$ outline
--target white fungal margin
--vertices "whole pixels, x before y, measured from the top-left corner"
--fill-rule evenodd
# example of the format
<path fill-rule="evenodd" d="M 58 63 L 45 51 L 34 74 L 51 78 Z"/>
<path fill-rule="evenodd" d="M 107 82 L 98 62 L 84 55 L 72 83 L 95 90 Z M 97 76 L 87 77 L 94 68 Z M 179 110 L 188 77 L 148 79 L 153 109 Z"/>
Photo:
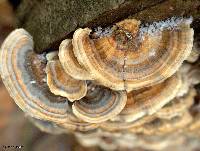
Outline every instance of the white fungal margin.
<path fill-rule="evenodd" d="M 189 25 L 191 24 L 193 20 L 192 16 L 187 18 L 181 17 L 174 17 L 176 16 L 172 17 L 166 20 L 162 21 L 155 22 L 148 24 L 150 23 L 148 23 L 141 25 L 140 29 L 139 30 L 139 36 L 138 38 L 142 40 L 144 39 L 144 35 L 155 36 L 153 35 L 158 34 L 164 30 L 178 30 L 182 24 Z"/>
<path fill-rule="evenodd" d="M 103 37 L 110 36 L 113 32 L 113 31 L 112 27 L 108 27 L 104 28 L 100 27 L 98 27 L 94 29 L 95 35 L 98 37 Z"/>

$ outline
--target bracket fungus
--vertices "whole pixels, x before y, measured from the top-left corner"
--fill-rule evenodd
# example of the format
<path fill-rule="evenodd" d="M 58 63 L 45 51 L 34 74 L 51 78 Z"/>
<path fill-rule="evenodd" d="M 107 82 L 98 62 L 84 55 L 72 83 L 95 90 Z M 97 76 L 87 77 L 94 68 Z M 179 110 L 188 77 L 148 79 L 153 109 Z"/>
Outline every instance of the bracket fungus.
<path fill-rule="evenodd" d="M 1 66 L 0 71 L 2 80 L 11 96 L 22 110 L 27 113 L 31 116 L 40 119 L 61 122 L 65 121 L 67 115 L 68 103 L 66 99 L 59 96 L 55 96 L 49 91 L 48 87 L 44 81 L 46 76 L 45 71 L 45 58 L 41 55 L 37 55 L 33 50 L 33 41 L 31 36 L 25 30 L 21 29 L 17 29 L 10 33 L 9 35 L 5 40 L 1 47 L 0 62 Z"/>
<path fill-rule="evenodd" d="M 54 123 L 49 121 L 40 120 L 29 116 L 27 114 L 27 117 L 29 120 L 31 122 L 42 131 L 47 133 L 54 134 L 61 134 L 67 130 L 61 128 Z"/>
<path fill-rule="evenodd" d="M 146 116 L 142 118 L 135 121 L 130 122 L 120 121 L 113 121 L 109 120 L 105 122 L 102 122 L 100 126 L 103 130 L 114 132 L 123 130 L 126 131 L 124 130 L 129 130 L 131 128 L 137 127 L 149 122 L 153 121 L 153 120 L 157 117 L 153 115 L 151 116 Z"/>
<path fill-rule="evenodd" d="M 165 105 L 170 102 L 173 98 L 175 98 L 180 88 L 182 83 L 181 80 L 180 75 L 176 74 L 163 82 L 153 86 L 137 90 L 134 90 L 128 93 L 128 99 L 126 105 L 120 114 L 117 115 L 116 119 L 123 121 L 129 122 L 134 121 L 144 116 L 153 114 L 154 113 L 159 110 Z"/>
<path fill-rule="evenodd" d="M 76 59 L 75 54 L 74 56 L 72 42 L 70 39 L 66 39 L 65 41 L 64 39 L 60 45 L 59 50 L 59 59 L 66 73 L 67 73 L 71 76 L 76 79 L 83 80 L 88 80 L 92 79 L 90 75 L 87 71 L 87 70 L 82 67 L 78 62 Z"/>
<path fill-rule="evenodd" d="M 70 105 L 69 104 L 68 116 L 67 121 L 63 123 L 59 123 L 59 126 L 62 128 L 66 129 L 70 131 L 83 131 L 81 132 L 93 130 L 99 127 L 99 125 L 95 123 L 92 123 L 86 122 L 75 116 L 72 110 L 72 106 Z"/>
<path fill-rule="evenodd" d="M 75 115 L 84 121 L 92 123 L 99 123 L 107 120 L 112 118 L 121 112 L 125 105 L 126 105 L 127 97 L 125 92 L 123 91 L 114 91 L 104 87 L 98 86 L 94 86 L 87 92 L 86 96 L 73 104 L 72 108 Z"/>
<path fill-rule="evenodd" d="M 189 63 L 193 63 L 197 61 L 199 57 L 200 53 L 200 42 L 199 37 L 195 37 L 194 40 L 192 49 L 191 53 L 188 57 L 187 60 Z"/>
<path fill-rule="evenodd" d="M 87 91 L 87 86 L 86 81 L 83 81 L 77 80 L 68 75 L 63 69 L 59 60 L 50 60 L 52 61 L 48 61 L 46 68 L 47 76 L 47 83 L 51 92 L 55 94 L 55 95 L 59 95 L 67 98 L 71 101 L 78 100 L 85 96 Z"/>
<path fill-rule="evenodd" d="M 151 26 L 147 27 L 140 27 L 140 21 L 133 19 L 126 19 L 116 24 L 115 29 L 113 26 L 113 31 L 111 35 L 101 37 L 94 39 L 90 38 L 91 29 L 87 28 L 84 29 L 80 28 L 76 30 L 73 36 L 72 42 L 74 55 L 81 66 L 88 71 L 93 79 L 105 86 L 115 90 L 125 90 L 130 91 L 132 90 L 150 86 L 162 82 L 176 72 L 183 62 L 189 55 L 191 51 L 193 43 L 193 30 L 190 26 L 191 21 L 183 20 L 178 22 L 175 29 L 170 29 L 167 26 L 149 33 L 149 30 L 153 30 Z"/>
<path fill-rule="evenodd" d="M 194 98 L 196 94 L 196 93 L 195 89 L 191 89 L 185 96 L 181 97 L 174 98 L 172 101 L 167 104 L 161 109 L 157 112 L 156 111 L 156 116 L 163 119 L 170 119 L 176 116 L 179 116 L 189 109 L 193 104 L 194 102 Z"/>
<path fill-rule="evenodd" d="M 171 119 L 159 119 L 159 118 L 154 120 L 149 123 L 145 123 L 144 125 L 132 128 L 132 129 L 129 130 L 134 133 L 142 133 L 147 135 L 158 134 L 163 134 L 161 135 L 168 133 L 176 131 L 178 129 L 180 129 L 191 123 L 193 118 L 192 117 L 189 112 L 185 112 L 183 115 L 174 117 Z"/>
<path fill-rule="evenodd" d="M 200 83 L 199 73 L 199 65 L 196 60 L 200 54 L 195 51 L 191 52 L 193 45 L 193 30 L 190 26 L 191 22 L 191 18 L 172 18 L 165 21 L 155 22 L 152 24 L 143 24 L 139 21 L 134 19 L 126 19 L 115 24 L 111 27 L 105 29 L 109 32 L 102 33 L 86 28 L 80 28 L 75 31 L 72 38 L 63 40 L 58 49 L 54 51 L 42 54 L 36 54 L 33 49 L 33 40 L 29 33 L 22 29 L 16 29 L 7 37 L 1 47 L 0 58 L 0 72 L 3 82 L 16 103 L 27 115 L 31 117 L 31 121 L 42 130 L 51 133 L 68 133 L 72 132 L 80 138 L 91 138 L 95 136 L 95 140 L 90 144 L 95 144 L 100 140 L 105 146 L 109 146 L 109 139 L 114 140 L 119 143 L 125 144 L 124 140 L 120 140 L 125 132 L 134 137 L 141 135 L 163 135 L 175 132 L 177 130 L 184 129 L 190 123 L 192 127 L 193 114 L 190 114 L 190 109 L 195 103 L 194 98 L 196 94 L 195 85 Z M 198 128 L 200 122 L 196 122 L 194 127 Z M 111 148 L 117 146 L 112 144 Z"/>

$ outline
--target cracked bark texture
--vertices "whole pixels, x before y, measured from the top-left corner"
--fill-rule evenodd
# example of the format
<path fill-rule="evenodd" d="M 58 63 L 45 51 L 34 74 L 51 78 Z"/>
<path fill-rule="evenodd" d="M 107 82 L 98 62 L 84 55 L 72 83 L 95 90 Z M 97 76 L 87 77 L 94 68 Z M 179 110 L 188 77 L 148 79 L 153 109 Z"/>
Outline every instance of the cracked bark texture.
<path fill-rule="evenodd" d="M 200 18 L 200 0 L 55 0 L 22 0 L 16 11 L 17 21 L 17 27 L 22 27 L 31 33 L 34 39 L 35 45 L 35 51 L 40 53 L 46 50 L 54 49 L 58 49 L 60 42 L 64 39 L 71 36 L 74 30 L 75 30 L 79 27 L 88 27 L 107 26 L 123 19 L 128 18 L 135 18 L 143 21 L 144 22 L 151 22 L 165 19 L 169 17 L 176 16 L 193 16 L 194 20 L 194 27 L 198 27 Z"/>

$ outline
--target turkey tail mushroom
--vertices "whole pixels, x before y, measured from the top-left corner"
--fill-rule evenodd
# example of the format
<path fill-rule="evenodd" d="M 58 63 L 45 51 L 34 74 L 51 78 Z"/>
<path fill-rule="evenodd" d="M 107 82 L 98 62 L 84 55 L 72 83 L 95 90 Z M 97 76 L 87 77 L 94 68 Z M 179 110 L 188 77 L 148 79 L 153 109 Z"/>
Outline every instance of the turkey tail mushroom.
<path fill-rule="evenodd" d="M 19 107 L 25 112 L 31 116 L 40 119 L 44 120 L 48 120 L 56 122 L 63 122 L 67 119 L 68 101 L 64 98 L 53 95 L 50 91 L 45 81 L 46 76 L 45 71 L 46 61 L 44 56 L 35 54 L 33 50 L 33 41 L 31 35 L 23 29 L 16 29 L 7 37 L 2 45 L 0 55 L 0 64 L 1 66 L 0 71 L 3 82 L 11 96 Z"/>
<path fill-rule="evenodd" d="M 47 83 L 49 87 L 50 91 L 56 95 L 60 95 L 61 96 L 66 97 L 71 101 L 79 100 L 80 99 L 86 95 L 87 90 L 87 86 L 86 81 L 83 81 L 77 80 L 68 75 L 63 69 L 59 60 L 50 60 L 52 61 L 48 61 L 46 68 L 47 76 Z"/>
<path fill-rule="evenodd" d="M 152 115 L 148 116 L 146 116 L 140 119 L 130 122 L 120 121 L 114 120 L 110 121 L 112 120 L 105 121 L 107 122 L 102 122 L 100 125 L 101 128 L 107 131 L 115 132 L 117 131 L 126 130 L 131 128 L 138 127 L 144 124 L 152 121 L 156 119 L 156 116 Z"/>
<path fill-rule="evenodd" d="M 176 116 L 171 119 L 168 120 L 164 119 L 160 119 L 158 118 L 154 120 L 149 123 L 145 123 L 144 125 L 136 127 L 129 129 L 131 133 L 141 133 L 147 135 L 163 135 L 169 133 L 171 133 L 178 130 L 179 131 L 183 131 L 184 127 L 185 127 L 191 123 L 193 119 L 193 118 L 189 112 L 187 111 L 180 116 Z"/>
<path fill-rule="evenodd" d="M 119 90 L 123 90 L 124 88 L 123 72 L 124 58 L 124 52 L 122 51 L 116 51 L 114 47 L 109 43 L 114 42 L 114 41 L 109 42 L 110 38 L 105 37 L 98 40 L 93 40 L 89 38 L 89 35 L 91 31 L 88 27 L 84 29 L 77 29 L 74 34 L 73 37 L 73 41 L 74 53 L 77 58 L 78 62 L 84 67 L 85 67 L 94 79 L 99 82 L 103 85 L 112 89 Z"/>
<path fill-rule="evenodd" d="M 107 120 L 114 117 L 115 116 L 121 112 L 124 107 L 126 103 L 127 99 L 126 93 L 123 91 L 113 91 L 104 87 L 96 86 L 95 88 L 90 90 L 85 97 L 74 103 L 72 107 L 73 111 L 76 116 L 84 121 L 91 123 L 99 123 Z"/>
<path fill-rule="evenodd" d="M 0 72 L 2 80 L 11 96 L 19 107 L 23 110 L 40 129 L 47 132 L 59 133 L 74 132 L 93 132 L 100 130 L 104 131 L 102 138 L 109 132 L 109 136 L 114 136 L 113 132 L 118 132 L 122 135 L 122 131 L 136 134 L 140 133 L 148 135 L 155 134 L 166 134 L 185 127 L 192 121 L 189 108 L 193 103 L 193 99 L 196 91 L 192 88 L 199 83 L 199 63 L 183 65 L 183 61 L 193 62 L 197 59 L 199 54 L 197 51 L 189 57 L 193 44 L 193 35 L 194 31 L 190 27 L 191 19 L 177 18 L 173 17 L 165 21 L 142 25 L 140 21 L 133 19 L 126 19 L 113 25 L 109 30 L 109 34 L 98 34 L 98 31 L 93 32 L 88 28 L 79 28 L 74 32 L 72 40 L 66 39 L 60 44 L 59 51 L 54 51 L 47 54 L 36 54 L 33 50 L 33 41 L 28 32 L 23 29 L 16 29 L 6 38 L 2 45 L 0 55 Z M 197 129 L 200 122 L 194 125 Z"/>
<path fill-rule="evenodd" d="M 53 134 L 57 134 L 55 135 L 60 134 L 61 134 L 65 132 L 66 130 L 61 128 L 53 122 L 41 120 L 31 117 L 27 115 L 26 115 L 29 121 L 31 122 L 38 128 L 42 131 L 48 133 Z"/>
<path fill-rule="evenodd" d="M 130 91 L 132 90 L 150 86 L 161 82 L 173 75 L 187 58 L 191 51 L 193 43 L 193 30 L 190 26 L 190 22 L 186 19 L 183 19 L 177 23 L 175 29 L 169 29 L 169 27 L 159 28 L 160 23 L 154 24 L 159 27 L 153 27 L 156 29 L 151 29 L 153 25 L 145 27 L 139 26 L 140 22 L 134 19 L 127 19 L 116 24 L 116 28 L 113 28 L 113 32 L 110 36 L 106 36 L 95 39 L 91 39 L 89 35 L 90 35 L 91 30 L 87 28 L 83 29 L 80 28 L 74 32 L 72 43 L 74 48 L 73 51 L 80 65 L 84 67 L 91 75 L 93 79 L 105 86 L 115 90 L 125 90 Z"/>
<path fill-rule="evenodd" d="M 59 126 L 68 130 L 75 131 L 83 131 L 81 132 L 87 131 L 94 130 L 98 128 L 99 126 L 98 124 L 94 123 L 89 123 L 82 120 L 75 116 L 73 112 L 72 113 L 72 109 L 69 113 L 68 120 L 67 122 L 59 124 Z"/>
<path fill-rule="evenodd" d="M 73 50 L 72 41 L 69 39 L 67 39 L 61 42 L 59 49 L 59 59 L 62 65 L 65 72 L 74 78 L 80 80 L 90 80 L 92 79 L 90 75 L 78 62 L 74 54 Z"/>
<path fill-rule="evenodd" d="M 194 98 L 196 94 L 196 93 L 195 89 L 192 89 L 191 87 L 191 89 L 185 96 L 181 97 L 174 98 L 172 101 L 167 104 L 161 109 L 157 112 L 155 113 L 157 117 L 164 119 L 170 119 L 174 117 L 179 115 L 179 116 L 185 112 L 192 106 L 194 102 Z"/>
<path fill-rule="evenodd" d="M 154 86 L 132 91 L 128 93 L 128 97 L 126 105 L 120 114 L 119 114 L 114 118 L 117 120 L 129 122 L 134 121 L 144 116 L 153 114 L 157 111 L 159 111 L 162 107 L 168 103 L 174 98 L 175 98 L 181 86 L 181 79 L 180 75 L 176 74 L 171 77 L 163 82 Z"/>
<path fill-rule="evenodd" d="M 188 57 L 187 60 L 189 63 L 193 63 L 197 61 L 199 57 L 200 53 L 200 43 L 199 36 L 198 33 L 196 37 L 194 36 L 195 37 L 194 40 L 194 41 L 191 53 Z"/>

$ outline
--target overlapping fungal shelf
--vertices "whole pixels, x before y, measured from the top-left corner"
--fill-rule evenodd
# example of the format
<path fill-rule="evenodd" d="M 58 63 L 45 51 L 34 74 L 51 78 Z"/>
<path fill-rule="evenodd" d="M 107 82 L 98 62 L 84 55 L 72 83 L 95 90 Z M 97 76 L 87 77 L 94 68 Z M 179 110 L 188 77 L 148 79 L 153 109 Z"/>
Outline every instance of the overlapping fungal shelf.
<path fill-rule="evenodd" d="M 191 18 L 172 18 L 167 20 L 145 25 L 139 21 L 134 19 L 126 19 L 113 25 L 106 34 L 86 28 L 80 28 L 75 31 L 72 39 L 66 39 L 61 43 L 58 51 L 53 52 L 46 54 L 36 54 L 34 51 L 33 40 L 30 34 L 23 29 L 16 29 L 7 37 L 1 47 L 0 60 L 0 73 L 3 81 L 8 91 L 16 103 L 41 130 L 54 133 L 61 133 L 74 132 L 80 140 L 84 139 L 83 144 L 89 144 L 93 140 L 93 145 L 99 142 L 105 143 L 102 138 L 106 136 L 113 138 L 118 134 L 135 135 L 139 134 L 148 135 L 163 135 L 186 129 L 191 132 L 200 126 L 189 110 L 194 103 L 194 99 L 196 92 L 193 86 L 200 82 L 200 78 L 199 65 L 194 63 L 198 60 L 199 52 L 198 47 L 193 40 L 194 31 L 190 26 L 191 22 Z M 91 141 L 89 133 L 93 136 Z"/>

